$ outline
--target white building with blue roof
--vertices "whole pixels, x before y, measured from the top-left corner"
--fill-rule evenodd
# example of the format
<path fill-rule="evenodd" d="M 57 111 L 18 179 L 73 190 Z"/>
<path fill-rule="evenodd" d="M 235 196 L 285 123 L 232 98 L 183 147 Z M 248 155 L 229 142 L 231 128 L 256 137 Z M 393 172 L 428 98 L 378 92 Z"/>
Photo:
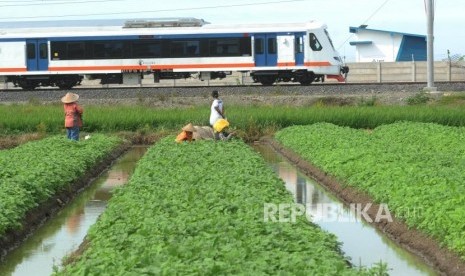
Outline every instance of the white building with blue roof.
<path fill-rule="evenodd" d="M 389 62 L 412 61 L 427 61 L 427 44 L 425 35 L 410 34 L 406 33 L 382 30 L 368 29 L 366 24 L 358 27 L 350 27 L 350 32 L 356 35 L 356 40 L 349 43 L 351 45 L 356 47 L 356 62 Z"/>

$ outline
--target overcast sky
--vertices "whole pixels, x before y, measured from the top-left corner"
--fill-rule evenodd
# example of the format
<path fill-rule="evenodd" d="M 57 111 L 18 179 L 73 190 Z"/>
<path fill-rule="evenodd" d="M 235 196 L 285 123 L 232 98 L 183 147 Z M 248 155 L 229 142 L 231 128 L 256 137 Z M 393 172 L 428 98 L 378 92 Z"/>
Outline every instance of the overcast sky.
<path fill-rule="evenodd" d="M 192 17 L 201 18 L 212 23 L 260 23 L 303 22 L 314 19 L 324 22 L 328 25 L 328 30 L 334 41 L 335 46 L 339 51 L 341 56 L 346 56 L 346 62 L 354 61 L 355 46 L 350 46 L 349 42 L 355 39 L 349 32 L 349 27 L 367 24 L 368 28 L 425 35 L 427 23 L 424 2 L 425 0 L 274 0 L 171 0 L 156 1 L 144 0 L 0 0 L 0 21 L 44 21 L 59 20 L 126 19 L 172 17 Z M 447 59 L 447 49 L 453 54 L 465 55 L 465 22 L 462 18 L 465 14 L 465 0 L 435 0 L 435 60 Z"/>

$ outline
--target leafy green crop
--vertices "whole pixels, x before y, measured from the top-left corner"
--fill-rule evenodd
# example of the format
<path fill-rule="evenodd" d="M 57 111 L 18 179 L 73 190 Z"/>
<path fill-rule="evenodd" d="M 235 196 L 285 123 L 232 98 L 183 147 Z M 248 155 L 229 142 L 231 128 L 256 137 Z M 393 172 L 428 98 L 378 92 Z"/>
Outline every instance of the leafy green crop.
<path fill-rule="evenodd" d="M 427 233 L 465 258 L 465 170 L 465 127 L 450 127 L 429 123 L 400 122 L 395 124 L 381 126 L 371 131 L 359 130 L 323 123 L 306 126 L 296 126 L 287 128 L 276 133 L 276 139 L 320 168 L 340 179 L 344 183 L 359 188 L 372 196 L 377 203 L 388 203 L 389 209 L 406 222 L 409 227 L 416 227 Z"/>
<path fill-rule="evenodd" d="M 16 229 L 20 227 L 26 213 L 52 197 L 56 192 L 68 188 L 71 183 L 77 180 L 100 159 L 110 152 L 121 140 L 117 138 L 100 135 L 93 135 L 91 139 L 78 142 L 71 141 L 63 137 L 53 137 L 34 142 L 28 143 L 13 149 L 0 151 L 0 238 L 8 229 Z"/>
<path fill-rule="evenodd" d="M 242 142 L 234 141 L 226 143 L 203 141 L 192 143 L 176 144 L 173 137 L 168 137 L 152 147 L 139 162 L 135 172 L 127 185 L 119 189 L 110 201 L 108 207 L 99 220 L 90 230 L 88 236 L 89 246 L 77 262 L 67 266 L 57 275 L 217 275 L 222 274 L 267 275 L 359 275 L 368 271 L 349 268 L 339 252 L 336 238 L 302 218 L 293 223 L 265 222 L 263 216 L 264 203 L 293 203 L 292 198 L 282 183 L 260 157 Z"/>

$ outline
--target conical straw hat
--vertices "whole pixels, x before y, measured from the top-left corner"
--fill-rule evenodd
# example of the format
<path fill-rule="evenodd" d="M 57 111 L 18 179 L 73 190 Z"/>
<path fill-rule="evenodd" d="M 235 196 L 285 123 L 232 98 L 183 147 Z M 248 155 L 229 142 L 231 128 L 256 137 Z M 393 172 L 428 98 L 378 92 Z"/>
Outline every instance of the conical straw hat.
<path fill-rule="evenodd" d="M 75 102 L 79 99 L 79 95 L 77 94 L 68 92 L 65 96 L 61 98 L 61 101 L 64 103 L 71 103 Z"/>
<path fill-rule="evenodd" d="M 195 130 L 192 124 L 193 123 L 190 123 L 186 125 L 182 128 L 183 131 L 194 132 Z"/>

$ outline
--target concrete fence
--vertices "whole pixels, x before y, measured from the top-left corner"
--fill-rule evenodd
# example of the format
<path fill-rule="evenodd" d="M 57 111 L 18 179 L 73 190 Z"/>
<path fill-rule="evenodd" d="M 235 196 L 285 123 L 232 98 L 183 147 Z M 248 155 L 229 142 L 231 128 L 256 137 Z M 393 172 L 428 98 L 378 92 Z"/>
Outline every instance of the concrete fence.
<path fill-rule="evenodd" d="M 377 62 L 355 63 L 348 63 L 350 70 L 347 80 L 348 83 L 372 83 L 395 82 L 427 82 L 427 64 L 424 60 L 418 62 Z M 465 66 L 462 64 L 457 64 L 446 62 L 434 62 L 434 81 L 465 81 Z"/>

